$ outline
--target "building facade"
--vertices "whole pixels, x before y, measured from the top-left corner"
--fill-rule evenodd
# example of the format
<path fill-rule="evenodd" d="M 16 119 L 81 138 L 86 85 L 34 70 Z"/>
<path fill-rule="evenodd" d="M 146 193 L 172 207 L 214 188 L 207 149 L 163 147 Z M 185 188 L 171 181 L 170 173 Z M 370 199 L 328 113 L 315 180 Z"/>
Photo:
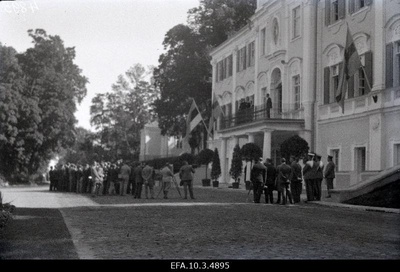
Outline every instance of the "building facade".
<path fill-rule="evenodd" d="M 280 159 L 280 144 L 289 137 L 297 134 L 307 141 L 311 150 L 322 155 L 325 160 L 328 155 L 333 155 L 338 168 L 337 187 L 347 187 L 381 171 L 400 163 L 400 3 L 394 0 L 283 0 L 258 0 L 256 12 L 247 25 L 211 52 L 213 72 L 213 97 L 217 98 L 225 114 L 218 119 L 215 136 L 209 143 L 210 148 L 218 147 L 221 156 L 222 182 L 230 182 L 228 174 L 234 145 L 254 142 L 262 148 L 264 158 L 272 158 L 276 165 Z M 339 81 L 348 29 L 352 37 L 363 66 L 348 82 L 344 111 L 335 100 L 335 94 Z M 271 104 L 267 104 L 267 93 L 271 99 Z"/>
<path fill-rule="evenodd" d="M 142 161 L 149 160 L 157 158 L 161 158 L 178 156 L 185 152 L 183 151 L 188 149 L 187 144 L 179 137 L 174 137 L 165 135 L 161 135 L 161 130 L 158 125 L 158 121 L 154 121 L 145 125 L 141 132 L 140 147 L 140 151 L 139 160 Z"/>

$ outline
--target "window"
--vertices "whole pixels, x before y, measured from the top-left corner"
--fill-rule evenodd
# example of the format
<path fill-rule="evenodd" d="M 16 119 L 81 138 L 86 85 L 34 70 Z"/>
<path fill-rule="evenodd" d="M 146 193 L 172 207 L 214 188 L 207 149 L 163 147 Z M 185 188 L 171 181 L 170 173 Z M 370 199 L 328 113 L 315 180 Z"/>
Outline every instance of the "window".
<path fill-rule="evenodd" d="M 227 71 L 228 77 L 232 76 L 233 70 L 233 56 L 231 55 L 229 55 L 227 59 L 228 61 L 228 66 L 227 64 L 228 73 Z"/>
<path fill-rule="evenodd" d="M 400 165 L 400 144 L 395 144 L 394 147 L 394 166 L 396 165 Z"/>
<path fill-rule="evenodd" d="M 300 90 L 301 92 L 300 85 L 300 77 L 301 76 L 297 75 L 293 77 L 293 81 L 294 99 L 294 109 L 296 110 L 300 109 L 300 95 L 301 97 Z"/>
<path fill-rule="evenodd" d="M 330 152 L 331 156 L 333 157 L 332 161 L 334 162 L 335 166 L 335 171 L 339 171 L 339 155 L 340 150 L 338 149 L 332 149 Z"/>
<path fill-rule="evenodd" d="M 372 4 L 372 0 L 350 0 L 349 3 L 349 13 L 352 14 L 362 9 L 367 6 L 370 6 Z"/>
<path fill-rule="evenodd" d="M 232 55 L 229 55 L 228 57 L 217 63 L 217 72 L 216 79 L 217 77 L 217 82 L 220 81 L 224 80 L 224 79 L 229 77 L 232 76 Z"/>
<path fill-rule="evenodd" d="M 237 72 L 244 71 L 242 70 L 246 69 L 246 46 L 242 48 L 238 51 L 237 59 L 238 61 L 237 68 Z"/>
<path fill-rule="evenodd" d="M 343 65 L 344 64 L 340 63 L 339 64 L 324 68 L 324 95 L 323 100 L 324 104 L 327 104 L 335 102 L 335 94 L 339 84 L 339 75 Z"/>
<path fill-rule="evenodd" d="M 263 28 L 261 31 L 261 55 L 265 55 L 266 51 L 266 28 Z"/>
<path fill-rule="evenodd" d="M 361 96 L 366 94 L 366 76 L 363 68 L 359 68 L 358 73 L 358 95 Z"/>
<path fill-rule="evenodd" d="M 255 62 L 255 43 L 254 41 L 252 42 L 248 45 L 248 62 L 247 67 L 254 66 Z"/>
<path fill-rule="evenodd" d="M 332 22 L 335 22 L 339 20 L 339 11 L 338 0 L 333 0 L 331 6 L 332 9 L 331 14 L 331 18 Z"/>
<path fill-rule="evenodd" d="M 297 7 L 293 9 L 292 18 L 293 24 L 293 28 L 292 33 L 293 31 L 293 37 L 291 38 L 296 38 L 300 36 L 300 6 Z"/>
<path fill-rule="evenodd" d="M 332 24 L 344 18 L 345 18 L 345 4 L 346 0 L 325 0 L 325 24 L 328 25 Z"/>
<path fill-rule="evenodd" d="M 366 169 L 366 148 L 364 147 L 359 147 L 355 148 L 355 170 L 359 172 L 364 172 Z"/>

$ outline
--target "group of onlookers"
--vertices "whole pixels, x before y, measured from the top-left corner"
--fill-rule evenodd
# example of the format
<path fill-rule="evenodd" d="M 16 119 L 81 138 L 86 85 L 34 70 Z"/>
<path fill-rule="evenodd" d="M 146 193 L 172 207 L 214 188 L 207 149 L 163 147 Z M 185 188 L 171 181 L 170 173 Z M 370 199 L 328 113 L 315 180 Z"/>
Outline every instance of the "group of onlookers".
<path fill-rule="evenodd" d="M 136 162 L 132 164 L 120 160 L 115 163 L 103 162 L 99 163 L 94 161 L 92 165 L 87 164 L 86 166 L 72 164 L 58 165 L 54 169 L 52 165 L 49 172 L 50 187 L 50 191 L 59 191 L 91 194 L 94 197 L 101 195 L 121 195 L 130 194 L 135 198 L 141 199 L 143 185 L 145 197 L 155 199 L 154 186 L 158 180 L 163 192 L 164 198 L 168 199 L 168 193 L 174 182 L 176 183 L 172 165 L 168 163 L 159 170 L 144 162 Z M 185 200 L 189 189 L 190 198 L 194 199 L 193 192 L 193 178 L 194 168 L 185 161 L 179 172 L 181 184 L 184 188 Z"/>
<path fill-rule="evenodd" d="M 290 165 L 286 163 L 286 159 L 282 157 L 280 165 L 276 167 L 272 164 L 272 160 L 268 158 L 264 163 L 261 158 L 252 168 L 250 176 L 253 188 L 254 202 L 259 204 L 263 190 L 265 195 L 265 203 L 273 203 L 273 191 L 278 191 L 278 198 L 276 204 L 299 203 L 303 187 L 302 183 L 304 179 L 306 189 L 307 201 L 320 201 L 322 193 L 321 183 L 324 178 L 326 179 L 328 193 L 327 197 L 331 197 L 330 192 L 333 188 L 333 180 L 335 177 L 335 165 L 332 160 L 333 157 L 329 155 L 327 158 L 328 162 L 326 167 L 321 160 L 321 156 L 314 153 L 309 153 L 307 159 L 303 159 L 304 167 L 299 164 L 299 158 L 294 156 L 290 156 Z"/>

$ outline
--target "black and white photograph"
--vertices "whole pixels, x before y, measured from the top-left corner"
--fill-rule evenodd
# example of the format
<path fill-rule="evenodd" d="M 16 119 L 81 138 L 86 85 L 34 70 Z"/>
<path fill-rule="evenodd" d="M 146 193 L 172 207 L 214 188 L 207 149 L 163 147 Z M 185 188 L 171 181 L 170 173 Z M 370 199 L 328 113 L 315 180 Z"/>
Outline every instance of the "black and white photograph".
<path fill-rule="evenodd" d="M 83 260 L 130 261 L 123 264 L 133 269 L 241 271 L 259 269 L 305 268 L 318 265 L 325 270 L 344 261 L 375 261 L 381 264 L 400 260 L 400 0 L 27 0 L 5 1 L 0 2 L 0 265 L 32 260 L 66 261 L 66 266 Z"/>

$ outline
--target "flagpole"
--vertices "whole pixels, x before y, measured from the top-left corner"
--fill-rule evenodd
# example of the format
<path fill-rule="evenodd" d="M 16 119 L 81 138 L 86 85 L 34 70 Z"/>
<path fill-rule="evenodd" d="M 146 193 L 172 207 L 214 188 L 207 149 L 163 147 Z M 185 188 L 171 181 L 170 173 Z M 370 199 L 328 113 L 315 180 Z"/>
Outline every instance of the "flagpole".
<path fill-rule="evenodd" d="M 201 117 L 201 119 L 203 123 L 203 124 L 205 127 L 208 134 L 209 136 L 210 134 L 210 133 L 205 123 L 203 118 L 202 117 L 201 112 L 197 106 L 196 102 L 195 101 L 193 97 L 192 99 L 193 101 L 195 106 Z"/>

